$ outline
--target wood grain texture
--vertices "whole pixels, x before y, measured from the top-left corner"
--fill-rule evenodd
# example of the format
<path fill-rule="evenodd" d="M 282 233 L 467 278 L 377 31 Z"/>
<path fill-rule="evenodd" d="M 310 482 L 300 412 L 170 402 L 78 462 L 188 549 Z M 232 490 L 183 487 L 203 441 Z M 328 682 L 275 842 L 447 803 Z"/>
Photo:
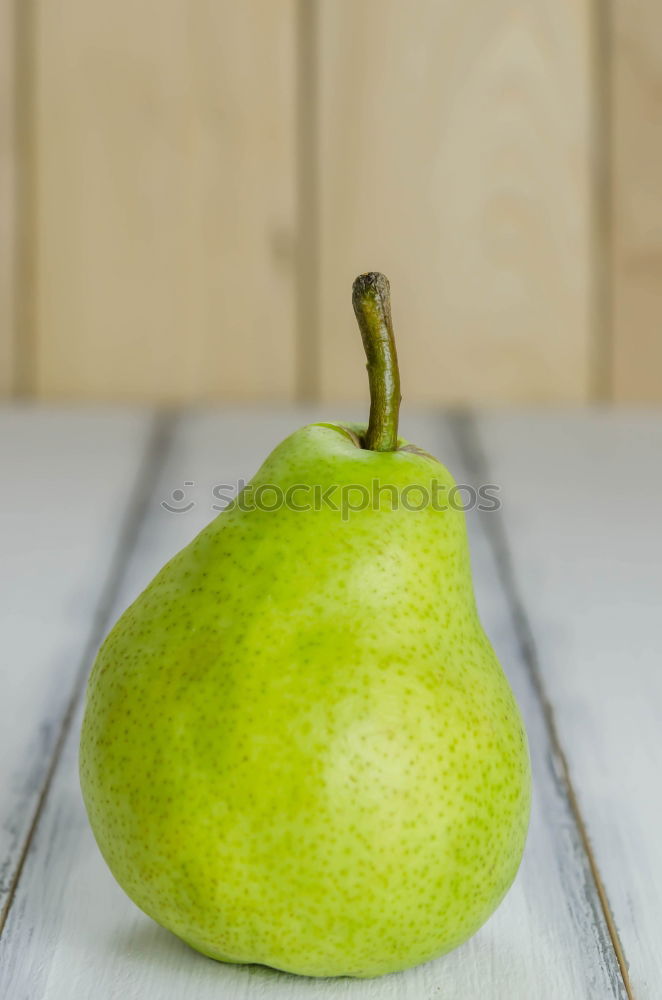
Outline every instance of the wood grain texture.
<path fill-rule="evenodd" d="M 16 311 L 15 292 L 16 268 L 16 194 L 18 150 L 15 114 L 16 108 L 16 68 L 15 5 L 14 0 L 0 0 L 0 396 L 11 394 L 15 384 Z"/>
<path fill-rule="evenodd" d="M 662 163 L 662 131 L 659 126 L 662 110 L 662 6 L 654 0 L 615 0 L 611 5 L 611 197 L 612 231 L 611 278 L 613 301 L 613 395 L 616 400 L 662 401 Z"/>
<path fill-rule="evenodd" d="M 551 749 L 541 709 L 526 666 L 483 522 L 472 516 L 470 524 L 474 568 L 482 616 L 521 703 L 529 734 L 535 779 L 533 816 L 525 860 L 514 886 L 495 915 L 471 941 L 445 958 L 402 974 L 371 981 L 301 979 L 257 967 L 229 967 L 202 958 L 142 915 L 116 886 L 97 851 L 82 808 L 77 775 L 78 716 L 73 725 L 36 833 L 0 946 L 0 994 L 37 1000 L 87 1000 L 91 995 L 126 1000 L 206 1000 L 222 996 L 228 1000 L 455 1000 L 537 1000 L 625 998 L 585 857 Z M 191 538 L 212 514 L 213 486 L 249 477 L 276 441 L 305 420 L 342 414 L 291 412 L 202 414 L 185 419 L 177 430 L 127 567 L 114 615 L 130 602 L 170 554 Z M 450 428 L 434 416 L 408 416 L 402 432 L 442 457 L 466 483 L 462 459 Z M 186 489 L 179 506 L 197 505 L 187 513 L 169 513 L 159 503 L 172 503 L 175 489 Z"/>
<path fill-rule="evenodd" d="M 456 401 L 584 400 L 588 394 L 591 289 L 589 0 L 559 3 L 554 0 L 487 0 L 465 5 L 446 0 L 320 0 L 319 47 L 320 69 L 319 165 L 321 206 L 320 309 L 323 396 L 357 398 L 364 392 L 360 343 L 351 318 L 351 280 L 361 271 L 382 270 L 390 277 L 405 399 Z"/>
<path fill-rule="evenodd" d="M 37 290 L 36 324 L 37 352 L 36 390 L 40 396 L 182 400 L 213 398 L 288 398 L 293 391 L 295 322 L 293 244 L 295 237 L 295 0 L 151 0 L 137 5 L 129 0 L 65 0 L 57 4 L 36 0 Z"/>
<path fill-rule="evenodd" d="M 533 632 L 539 666 L 563 745 L 568 749 L 571 775 L 629 967 L 633 995 L 639 1000 L 654 1000 L 662 994 L 662 954 L 659 946 L 662 923 L 662 850 L 660 836 L 660 775 L 662 771 L 660 637 L 662 541 L 660 518 L 662 423 L 659 413 L 523 416 L 489 415 L 478 424 L 491 478 L 503 486 L 503 517 L 517 592 Z"/>
<path fill-rule="evenodd" d="M 0 520 L 0 610 L 4 652 L 0 678 L 2 713 L 0 732 L 0 924 L 8 899 L 85 651 L 93 632 L 96 615 L 112 563 L 129 498 L 142 462 L 148 426 L 146 415 L 100 411 L 50 411 L 0 408 L 0 466 L 3 470 L 2 513 Z"/>

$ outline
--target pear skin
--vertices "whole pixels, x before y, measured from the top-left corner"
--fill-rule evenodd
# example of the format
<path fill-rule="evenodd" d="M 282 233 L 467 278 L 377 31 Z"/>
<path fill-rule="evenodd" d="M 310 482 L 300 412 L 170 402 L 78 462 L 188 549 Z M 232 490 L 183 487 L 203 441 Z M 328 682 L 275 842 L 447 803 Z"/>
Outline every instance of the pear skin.
<path fill-rule="evenodd" d="M 318 510 L 260 509 L 234 503 L 168 563 L 117 623 L 100 650 L 89 682 L 80 753 L 82 790 L 95 837 L 116 880 L 142 910 L 203 953 L 221 961 L 264 964 L 308 976 L 375 976 L 419 963 L 450 950 L 474 933 L 494 910 L 515 877 L 523 850 L 529 816 L 530 776 L 526 736 L 513 695 L 476 614 L 463 512 L 451 508 L 393 509 L 393 491 L 385 489 L 373 504 L 375 482 L 409 492 L 410 508 L 420 504 L 421 487 L 442 504 L 454 482 L 444 466 L 401 441 L 397 451 L 375 452 L 356 446 L 365 429 L 315 424 L 300 429 L 274 450 L 250 485 L 288 490 L 301 484 L 329 491 L 329 504 Z M 357 508 L 366 489 L 371 503 L 344 516 L 339 502 L 343 486 Z M 313 490 L 293 491 L 294 506 L 303 507 Z M 275 504 L 275 491 L 262 489 L 264 508 Z"/>

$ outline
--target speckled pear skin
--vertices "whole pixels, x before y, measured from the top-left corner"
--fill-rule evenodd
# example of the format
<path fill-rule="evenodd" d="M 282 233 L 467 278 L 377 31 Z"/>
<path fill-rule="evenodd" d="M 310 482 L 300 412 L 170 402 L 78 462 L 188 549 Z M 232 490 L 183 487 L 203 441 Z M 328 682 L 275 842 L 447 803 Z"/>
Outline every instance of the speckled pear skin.
<path fill-rule="evenodd" d="M 138 907 L 205 955 L 232 963 L 259 963 L 305 975 L 371 977 L 415 965 L 454 948 L 476 931 L 496 907 L 513 880 L 523 851 L 529 815 L 530 775 L 526 737 L 514 697 L 476 615 L 463 513 L 452 510 L 393 511 L 387 495 L 379 508 L 354 513 L 345 521 L 333 510 L 226 510 L 167 564 L 116 624 L 101 648 L 89 681 L 80 750 L 81 787 L 95 838 L 114 876 Z M 310 425 L 289 436 L 267 459 L 252 483 L 343 485 L 454 483 L 447 469 L 426 454 L 402 450 L 381 453 L 360 449 L 339 425 Z"/>

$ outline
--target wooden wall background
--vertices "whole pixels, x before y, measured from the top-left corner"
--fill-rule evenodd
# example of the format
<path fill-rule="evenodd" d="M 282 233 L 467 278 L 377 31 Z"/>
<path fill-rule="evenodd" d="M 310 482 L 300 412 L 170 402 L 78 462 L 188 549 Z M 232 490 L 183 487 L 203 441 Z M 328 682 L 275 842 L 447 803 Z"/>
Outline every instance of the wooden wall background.
<path fill-rule="evenodd" d="M 366 397 L 363 360 L 350 306 L 350 281 L 359 270 L 382 269 L 390 276 L 406 397 L 422 401 L 556 402 L 662 400 L 662 8 L 656 0 L 247 0 L 0 0 L 0 392 L 41 398 L 170 401 Z"/>

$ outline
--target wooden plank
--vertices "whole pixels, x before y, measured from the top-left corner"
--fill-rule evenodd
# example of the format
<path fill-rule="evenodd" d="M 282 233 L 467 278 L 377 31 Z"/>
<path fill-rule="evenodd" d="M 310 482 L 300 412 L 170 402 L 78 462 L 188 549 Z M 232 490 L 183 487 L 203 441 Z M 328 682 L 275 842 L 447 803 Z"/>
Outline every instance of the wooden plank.
<path fill-rule="evenodd" d="M 662 7 L 654 0 L 616 0 L 611 6 L 611 151 L 611 203 L 612 225 L 611 279 L 613 291 L 613 395 L 616 400 L 662 400 L 662 339 L 660 335 L 660 317 L 662 313 L 662 185 L 659 177 L 662 160 L 662 134 L 658 125 L 662 108 L 662 53 L 659 42 L 662 31 Z"/>
<path fill-rule="evenodd" d="M 552 754 L 542 714 L 520 647 L 482 521 L 470 518 L 474 565 L 482 614 L 520 701 L 529 732 L 535 778 L 534 810 L 526 856 L 516 883 L 497 913 L 471 941 L 445 958 L 402 974 L 371 981 L 301 979 L 261 968 L 224 966 L 202 958 L 142 915 L 117 887 L 98 854 L 82 808 L 77 777 L 77 735 L 81 715 L 75 720 L 23 874 L 0 948 L 0 993 L 40 1000 L 86 1000 L 91 996 L 187 1000 L 223 997 L 227 1000 L 311 1000 L 350 998 L 354 1000 L 449 1000 L 489 996 L 491 1000 L 556 1000 L 573 997 L 604 1000 L 624 994 L 587 863 Z M 211 485 L 249 477 L 271 447 L 290 430 L 317 414 L 290 411 L 285 413 L 198 415 L 186 419 L 176 434 L 117 601 L 117 612 L 135 596 L 163 561 L 210 517 Z M 449 429 L 434 416 L 411 417 L 403 431 L 444 458 L 463 481 L 464 469 Z M 185 498 L 177 501 L 183 508 L 192 500 L 198 505 L 188 513 L 170 514 L 158 505 L 189 482 Z"/>
<path fill-rule="evenodd" d="M 570 401 L 586 399 L 589 387 L 591 229 L 590 206 L 590 0 L 559 4 L 554 0 L 482 0 L 467 5 L 447 0 L 362 0 L 320 0 L 320 89 L 319 160 L 321 208 L 320 311 L 323 395 L 327 398 L 359 398 L 364 391 L 359 341 L 353 324 L 350 295 L 351 280 L 361 271 L 381 269 L 391 278 L 403 376 L 408 399 L 439 401 Z"/>
<path fill-rule="evenodd" d="M 16 312 L 14 294 L 16 274 L 16 202 L 17 140 L 15 114 L 16 103 L 15 24 L 16 5 L 13 0 L 0 0 L 0 395 L 7 395 L 13 390 L 15 382 Z"/>
<path fill-rule="evenodd" d="M 37 357 L 36 390 L 42 396 L 170 400 L 216 398 L 289 398 L 294 386 L 295 305 L 293 255 L 295 200 L 295 0 L 151 0 L 137 5 L 129 0 L 64 0 L 56 5 L 37 0 L 37 139 L 38 161 Z"/>
<path fill-rule="evenodd" d="M 103 411 L 54 411 L 4 408 L 0 410 L 0 467 L 3 471 L 2 514 L 0 521 L 0 615 L 3 635 L 2 722 L 0 729 L 0 923 L 11 892 L 30 828 L 83 659 L 94 637 L 95 615 L 104 597 L 132 489 L 141 467 L 149 425 L 146 414 Z"/>
<path fill-rule="evenodd" d="M 511 555 L 514 586 L 535 638 L 538 665 L 568 760 L 573 783 L 629 967 L 633 994 L 639 1000 L 662 996 L 662 953 L 659 946 L 662 923 L 662 849 L 660 845 L 660 776 L 662 769 L 659 708 L 662 703 L 659 610 L 662 603 L 662 535 L 660 528 L 662 421 L 659 413 L 623 413 L 490 416 L 480 421 L 479 430 L 488 461 L 488 476 L 503 486 L 503 525 Z"/>

